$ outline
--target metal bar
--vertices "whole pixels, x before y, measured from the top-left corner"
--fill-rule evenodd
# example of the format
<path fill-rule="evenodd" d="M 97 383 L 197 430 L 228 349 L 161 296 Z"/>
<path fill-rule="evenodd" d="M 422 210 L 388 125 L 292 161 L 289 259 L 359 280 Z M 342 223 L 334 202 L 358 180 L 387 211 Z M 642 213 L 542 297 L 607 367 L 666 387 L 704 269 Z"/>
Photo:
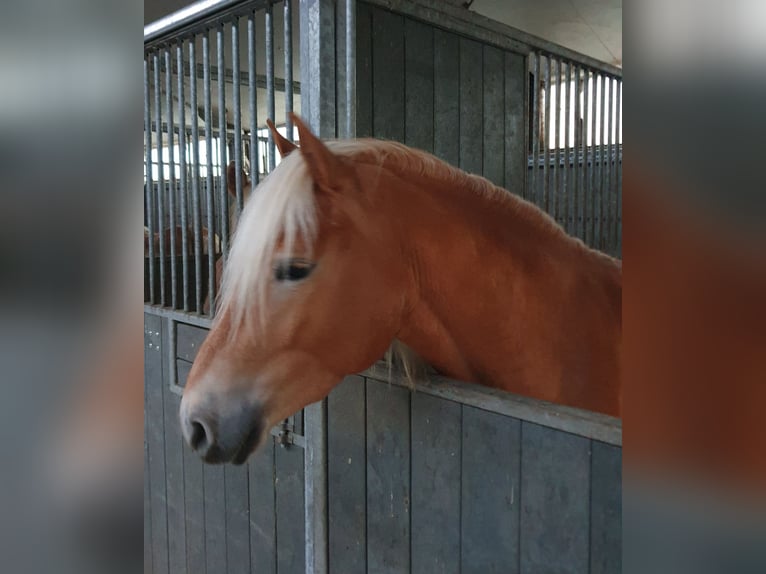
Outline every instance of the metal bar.
<path fill-rule="evenodd" d="M 210 328 L 213 322 L 211 318 L 202 316 L 191 312 L 171 309 L 166 307 L 162 307 L 144 303 L 144 312 L 150 314 L 162 317 L 170 318 L 176 321 L 204 328 Z"/>
<path fill-rule="evenodd" d="M 210 207 L 215 188 L 215 181 L 213 160 L 215 156 L 213 145 L 214 138 L 212 108 L 212 89 L 210 73 L 210 42 L 209 31 L 202 33 L 203 65 L 204 120 L 205 128 L 206 172 L 205 184 L 208 236 L 208 240 L 214 236 L 214 229 L 211 225 L 211 213 L 214 213 Z M 211 311 L 214 307 L 214 294 L 210 289 L 210 274 L 208 280 L 208 300 Z M 208 245 L 208 264 L 213 258 L 213 254 Z"/>
<path fill-rule="evenodd" d="M 159 258 L 160 284 L 160 305 L 166 305 L 165 282 L 166 284 L 165 261 L 166 256 L 165 249 L 165 228 L 164 197 L 165 193 L 164 186 L 164 166 L 162 156 L 163 143 L 162 139 L 161 100 L 161 82 L 159 53 L 155 52 L 153 56 L 154 70 L 155 127 L 157 146 L 157 164 L 158 168 L 157 189 L 157 208 L 158 230 Z"/>
<path fill-rule="evenodd" d="M 564 203 L 564 227 L 568 233 L 572 232 L 572 224 L 573 222 L 570 211 L 571 202 L 570 197 L 570 190 L 568 187 L 568 176 L 571 170 L 570 165 L 571 150 L 570 139 L 571 108 L 570 104 L 571 96 L 571 81 L 572 65 L 570 61 L 566 65 L 566 72 L 562 84 L 562 92 L 564 99 L 564 150 L 563 167 L 561 183 L 561 196 Z"/>
<path fill-rule="evenodd" d="M 291 114 L 293 110 L 294 86 L 293 72 L 292 31 L 292 0 L 284 0 L 284 46 L 285 68 L 285 104 L 286 126 L 286 136 L 288 140 L 293 141 L 293 124 Z"/>
<path fill-rule="evenodd" d="M 621 253 L 622 239 L 621 230 L 622 232 L 622 159 L 621 155 L 622 145 L 622 112 L 621 103 L 622 81 L 618 79 L 617 84 L 616 113 L 616 119 L 617 123 L 616 130 L 616 175 L 617 183 L 617 215 L 615 223 L 615 229 L 617 245 L 616 249 L 617 253 Z"/>
<path fill-rule="evenodd" d="M 579 216 L 581 203 L 580 193 L 580 175 L 581 171 L 580 156 L 582 145 L 583 134 L 581 118 L 582 111 L 581 100 L 581 69 L 579 65 L 575 65 L 574 68 L 574 135 L 573 158 L 572 189 L 572 213 L 574 234 L 578 237 L 582 239 L 582 229 L 581 220 Z"/>
<path fill-rule="evenodd" d="M 200 174 L 199 141 L 198 118 L 197 82 L 195 78 L 190 85 L 190 99 L 192 119 L 191 127 L 192 165 L 192 210 L 194 233 L 195 289 L 195 299 L 196 305 L 195 310 L 200 314 L 202 310 L 202 262 L 200 192 L 199 186 Z M 190 67 L 196 67 L 196 46 L 193 39 L 189 44 Z"/>
<path fill-rule="evenodd" d="M 164 53 L 165 57 L 167 124 L 168 128 L 168 147 L 169 179 L 168 202 L 170 237 L 170 262 L 171 284 L 171 304 L 173 308 L 177 308 L 177 267 L 176 258 L 177 254 L 176 235 L 176 179 L 175 172 L 176 168 L 174 148 L 173 109 L 173 101 L 172 94 L 173 90 L 172 71 L 172 60 L 171 51 L 168 47 Z"/>
<path fill-rule="evenodd" d="M 224 211 L 224 206 L 228 206 L 229 197 L 227 170 L 228 162 L 227 158 L 228 146 L 228 140 L 225 93 L 225 83 L 223 75 L 218 76 L 218 116 L 219 137 L 218 141 L 220 158 L 219 160 L 221 176 L 220 181 L 221 205 L 222 209 L 221 218 L 228 218 L 228 207 Z M 209 176 L 208 200 L 208 221 L 209 233 L 208 262 L 209 278 L 208 295 L 210 304 L 209 315 L 214 316 L 216 294 L 215 271 L 215 261 L 214 228 L 218 228 L 214 224 L 213 177 Z M 225 68 L 225 48 L 224 27 L 222 23 L 217 30 L 217 62 L 219 70 Z"/>
<path fill-rule="evenodd" d="M 267 97 L 267 117 L 273 122 L 275 122 L 275 100 L 274 77 L 274 35 L 273 12 L 272 5 L 268 4 L 265 11 L 265 29 L 266 37 L 265 41 L 266 57 Z M 276 164 L 275 151 L 275 144 L 273 136 L 269 129 L 268 140 L 268 162 L 269 172 L 273 171 Z"/>
<path fill-rule="evenodd" d="M 258 150 L 257 127 L 257 90 L 255 86 L 254 79 L 256 76 L 256 50 L 255 52 L 256 38 L 255 13 L 248 14 L 248 67 L 249 89 L 250 136 L 250 176 L 252 181 L 251 185 L 255 186 L 259 182 L 260 170 Z M 227 247 L 224 250 L 225 257 L 228 253 L 228 243 L 224 243 Z M 221 233 L 225 236 L 228 234 L 228 228 Z"/>
<path fill-rule="evenodd" d="M 540 146 L 540 103 L 541 99 L 540 80 L 541 69 L 540 64 L 540 55 L 536 53 L 531 53 L 530 67 L 534 66 L 533 79 L 533 94 L 531 94 L 533 126 L 532 131 L 532 171 L 530 179 L 530 189 L 527 190 L 527 199 L 531 199 L 532 203 L 537 203 L 537 193 Z"/>
<path fill-rule="evenodd" d="M 174 12 L 144 27 L 144 43 L 157 42 L 166 37 L 173 35 L 178 36 L 181 29 L 190 33 L 195 25 L 211 24 L 211 19 L 218 17 L 226 17 L 229 12 L 238 10 L 240 5 L 252 4 L 252 0 L 202 0 Z M 259 8 L 266 2 L 260 1 L 257 7 Z"/>
<path fill-rule="evenodd" d="M 552 115 L 555 120 L 551 127 L 555 130 L 554 139 L 555 147 L 553 155 L 554 163 L 552 189 L 552 204 L 551 209 L 554 220 L 559 220 L 558 206 L 559 200 L 560 169 L 561 141 L 560 142 L 561 122 L 561 89 L 562 85 L 561 78 L 561 66 L 562 64 L 560 60 L 554 60 L 555 66 L 555 72 L 553 76 L 555 79 L 555 98 L 552 98 L 552 103 L 554 107 L 554 111 Z"/>
<path fill-rule="evenodd" d="M 591 84 L 591 111 L 592 116 L 591 135 L 591 159 L 589 171 L 589 184 L 588 193 L 591 199 L 590 230 L 591 246 L 595 246 L 597 239 L 595 236 L 595 212 L 596 208 L 595 204 L 596 196 L 595 182 L 596 160 L 597 110 L 597 87 L 598 89 L 597 79 L 598 75 L 593 72 Z"/>
<path fill-rule="evenodd" d="M 354 138 L 356 134 L 356 12 L 357 0 L 346 0 L 345 47 L 346 62 L 345 63 L 346 85 L 346 138 Z"/>
<path fill-rule="evenodd" d="M 607 146 L 606 187 L 608 200 L 607 207 L 608 211 L 607 242 L 606 246 L 610 254 L 613 250 L 615 242 L 615 237 L 613 233 L 613 222 L 616 217 L 615 211 L 616 201 L 615 191 L 613 187 L 613 170 L 612 165 L 613 119 L 614 113 L 613 109 L 614 97 L 614 79 L 608 78 L 609 91 L 607 101 Z"/>
<path fill-rule="evenodd" d="M 150 62 L 148 58 L 144 60 L 144 84 L 145 152 L 146 156 L 145 161 L 146 178 L 145 185 L 145 201 L 146 205 L 148 234 L 147 242 L 148 248 L 149 302 L 155 303 L 155 279 L 154 262 L 155 258 L 154 247 L 154 210 L 153 205 L 154 201 L 152 169 L 153 165 L 151 153 L 152 149 L 152 130 L 150 100 Z"/>
<path fill-rule="evenodd" d="M 237 219 L 238 219 L 243 207 L 243 189 L 242 172 L 243 168 L 242 153 L 241 100 L 239 78 L 239 74 L 235 74 L 232 88 L 233 92 L 234 153 L 236 174 L 235 178 L 236 208 Z M 240 70 L 239 41 L 239 20 L 238 18 L 231 24 L 232 62 L 232 67 L 236 70 Z"/>
<path fill-rule="evenodd" d="M 186 137 L 186 120 L 185 99 L 184 74 L 178 74 L 178 104 L 179 126 L 180 185 L 180 202 L 181 224 L 182 250 L 183 294 L 183 311 L 189 311 L 188 253 L 188 223 L 187 216 L 188 212 L 187 201 L 188 188 L 186 184 L 187 180 L 187 169 L 186 158 L 187 154 Z M 178 68 L 182 66 L 183 62 L 184 42 L 180 40 L 177 47 Z"/>
<path fill-rule="evenodd" d="M 466 383 L 439 376 L 429 376 L 424 380 L 416 382 L 415 393 L 423 393 L 511 417 L 618 446 L 622 446 L 622 423 L 620 419 L 603 414 L 516 395 L 495 389 Z M 405 387 L 412 386 L 400 371 L 392 370 L 382 362 L 378 362 L 361 374 L 365 377 Z"/>
<path fill-rule="evenodd" d="M 605 141 L 606 131 L 605 127 L 606 119 L 606 94 L 608 87 L 607 77 L 601 75 L 600 102 L 600 141 L 599 152 L 600 154 L 598 178 L 599 176 L 599 247 L 603 250 L 605 246 L 605 231 L 604 227 L 605 207 L 605 203 L 607 199 L 607 193 L 604 180 L 606 171 L 604 163 L 605 159 Z"/>
<path fill-rule="evenodd" d="M 582 203 L 582 225 L 583 229 L 582 238 L 585 243 L 589 245 L 589 225 L 588 216 L 591 197 L 589 181 L 589 162 L 588 158 L 589 150 L 589 137 L 591 134 L 590 128 L 591 84 L 590 71 L 588 68 L 583 68 L 584 80 L 583 129 L 583 152 L 581 182 L 580 186 Z"/>
<path fill-rule="evenodd" d="M 544 129 L 543 170 L 543 191 L 542 206 L 545 212 L 549 214 L 549 172 L 550 154 L 549 150 L 551 139 L 551 134 L 552 102 L 550 85 L 551 71 L 551 58 L 548 54 L 546 57 L 546 64 L 544 76 L 544 84 L 545 104 L 543 113 Z"/>

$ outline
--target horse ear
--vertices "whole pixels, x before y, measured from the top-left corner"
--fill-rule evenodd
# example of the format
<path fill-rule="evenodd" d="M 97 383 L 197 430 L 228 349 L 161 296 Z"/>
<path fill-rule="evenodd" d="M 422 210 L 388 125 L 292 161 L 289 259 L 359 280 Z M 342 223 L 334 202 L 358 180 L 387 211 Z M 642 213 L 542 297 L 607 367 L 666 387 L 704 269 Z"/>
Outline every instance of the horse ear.
<path fill-rule="evenodd" d="M 274 141 L 281 157 L 284 158 L 297 148 L 296 144 L 290 141 L 279 133 L 273 122 L 269 118 L 265 121 L 273 136 Z"/>
<path fill-rule="evenodd" d="M 300 145 L 300 151 L 307 164 L 314 183 L 322 190 L 333 190 L 338 187 L 339 177 L 344 167 L 340 158 L 334 155 L 322 141 L 316 137 L 296 114 L 292 114 L 292 119 L 299 133 Z"/>

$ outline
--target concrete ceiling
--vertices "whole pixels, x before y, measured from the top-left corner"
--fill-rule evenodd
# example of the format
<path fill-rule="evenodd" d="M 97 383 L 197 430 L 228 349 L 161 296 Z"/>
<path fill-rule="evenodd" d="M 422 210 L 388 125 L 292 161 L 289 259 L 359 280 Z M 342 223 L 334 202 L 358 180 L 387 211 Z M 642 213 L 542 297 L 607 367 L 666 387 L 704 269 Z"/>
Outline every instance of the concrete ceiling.
<path fill-rule="evenodd" d="M 616 66 L 622 66 L 622 0 L 476 0 L 470 5 L 471 10 L 511 26 Z M 188 0 L 144 0 L 145 23 L 150 23 L 161 17 L 192 3 Z M 464 0 L 445 0 L 455 4 L 462 4 Z"/>

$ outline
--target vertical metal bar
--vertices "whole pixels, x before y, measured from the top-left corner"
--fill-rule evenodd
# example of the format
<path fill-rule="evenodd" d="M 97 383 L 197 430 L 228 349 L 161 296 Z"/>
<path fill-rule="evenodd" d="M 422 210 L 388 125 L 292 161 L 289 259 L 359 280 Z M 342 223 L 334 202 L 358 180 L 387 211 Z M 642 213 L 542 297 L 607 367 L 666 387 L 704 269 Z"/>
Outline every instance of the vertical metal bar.
<path fill-rule="evenodd" d="M 540 81 L 540 55 L 533 52 L 531 56 L 530 66 L 534 66 L 533 79 L 533 94 L 529 95 L 532 103 L 532 115 L 533 121 L 532 132 L 532 171 L 530 179 L 530 188 L 527 193 L 527 199 L 531 199 L 532 203 L 537 203 L 537 193 L 539 164 L 540 144 L 540 102 L 541 98 Z"/>
<path fill-rule="evenodd" d="M 561 147 L 560 135 L 561 129 L 561 99 L 562 93 L 561 70 L 562 64 L 560 60 L 555 60 L 555 72 L 553 76 L 555 79 L 555 97 L 552 102 L 554 106 L 554 112 L 555 122 L 553 126 L 555 133 L 554 137 L 555 147 L 554 154 L 555 165 L 553 173 L 552 198 L 552 204 L 551 208 L 554 219 L 558 221 L 560 217 L 558 204 L 559 202 L 558 192 L 559 194 L 560 175 L 561 163 L 560 165 Z"/>
<path fill-rule="evenodd" d="M 224 206 L 228 206 L 228 199 L 227 164 L 228 139 L 225 92 L 225 59 L 224 24 L 220 24 L 217 30 L 217 48 L 218 104 L 219 118 L 218 123 L 219 133 L 218 141 L 220 157 L 221 183 L 221 196 L 222 218 L 228 218 L 229 209 L 223 210 Z M 214 213 L 213 186 L 211 185 L 208 191 L 208 225 L 209 229 L 208 265 L 209 279 L 208 294 L 210 305 L 209 315 L 214 316 L 216 294 L 215 269 L 214 228 Z M 233 73 L 236 77 L 240 72 L 236 68 Z M 210 177 L 211 184 L 214 179 Z"/>
<path fill-rule="evenodd" d="M 178 93 L 179 137 L 180 175 L 180 201 L 182 256 L 183 288 L 183 311 L 189 311 L 188 250 L 188 225 L 187 216 L 188 210 L 187 203 L 188 189 L 186 184 L 187 178 L 187 169 L 186 158 L 187 154 L 186 139 L 186 122 L 184 74 L 184 41 L 180 40 L 177 49 Z"/>
<path fill-rule="evenodd" d="M 249 102 L 250 124 L 250 175 L 253 187 L 259 182 L 260 169 L 259 164 L 258 146 L 257 111 L 257 87 L 256 64 L 256 53 L 255 49 L 256 41 L 255 12 L 251 12 L 248 17 L 248 62 Z M 226 242 L 224 251 L 225 257 L 228 253 L 228 242 Z M 221 232 L 224 237 L 228 234 L 228 229 Z"/>
<path fill-rule="evenodd" d="M 617 241 L 616 253 L 621 253 L 622 237 L 622 161 L 622 113 L 621 102 L 622 80 L 618 80 L 617 85 L 616 110 L 616 119 L 617 123 L 616 130 L 616 156 L 615 160 L 616 164 L 617 208 L 617 215 L 615 223 L 615 230 Z"/>
<path fill-rule="evenodd" d="M 205 181 L 208 239 L 208 263 L 215 257 L 209 247 L 209 240 L 214 237 L 214 229 L 211 225 L 211 210 L 210 205 L 215 189 L 214 161 L 215 153 L 213 145 L 214 139 L 214 134 L 212 108 L 212 82 L 210 68 L 210 38 L 209 31 L 205 30 L 202 35 L 203 65 L 204 122 L 206 161 L 206 176 Z M 210 289 L 210 278 L 208 278 L 208 299 L 210 310 L 214 309 L 214 294 Z M 226 212 L 221 206 L 223 219 Z M 220 75 L 221 71 L 220 66 L 216 72 Z"/>
<path fill-rule="evenodd" d="M 168 202 L 170 237 L 170 262 L 171 284 L 171 304 L 173 308 L 177 309 L 177 269 L 176 258 L 177 254 L 176 235 L 176 179 L 175 172 L 176 168 L 174 148 L 174 133 L 175 127 L 173 119 L 173 101 L 172 97 L 173 87 L 173 65 L 171 53 L 171 49 L 167 48 L 164 53 L 165 57 L 166 79 L 166 97 L 168 136 L 168 147 L 169 179 Z"/>
<path fill-rule="evenodd" d="M 589 177 L 589 193 L 591 202 L 590 225 L 590 235 L 591 241 L 590 245 L 594 247 L 597 245 L 597 239 L 595 235 L 595 226 L 596 198 L 597 196 L 595 183 L 596 161 L 597 112 L 597 94 L 598 84 L 597 82 L 598 74 L 593 71 L 591 86 L 591 111 L 592 116 L 591 135 L 591 157 Z"/>
<path fill-rule="evenodd" d="M 155 123 L 155 129 L 157 136 L 157 164 L 158 168 L 157 189 L 157 207 L 159 254 L 160 288 L 160 304 L 165 307 L 166 303 L 165 282 L 166 284 L 165 261 L 166 256 L 165 247 L 165 229 L 166 223 L 164 209 L 164 165 L 162 155 L 163 144 L 162 131 L 162 117 L 161 108 L 162 102 L 160 64 L 159 52 L 155 52 L 153 56 L 154 70 Z"/>
<path fill-rule="evenodd" d="M 600 145 L 599 178 L 599 248 L 603 250 L 605 246 L 605 228 L 604 224 L 605 210 L 605 204 L 607 200 L 607 193 L 604 180 L 606 170 L 605 163 L 605 140 L 606 132 L 605 128 L 606 118 L 606 94 L 608 87 L 608 77 L 600 73 L 601 80 L 600 99 Z"/>
<path fill-rule="evenodd" d="M 286 125 L 286 136 L 288 140 L 293 141 L 293 124 L 291 116 L 293 109 L 294 90 L 293 75 L 292 28 L 292 0 L 284 0 L 284 45 L 285 67 L 285 103 Z"/>
<path fill-rule="evenodd" d="M 573 220 L 570 212 L 571 202 L 569 185 L 569 175 L 571 170 L 570 155 L 572 147 L 570 143 L 571 103 L 571 85 L 572 63 L 567 61 L 566 68 L 566 73 L 563 78 L 562 94 L 564 95 L 564 151 L 562 179 L 562 198 L 564 202 L 564 227 L 568 233 L 572 233 L 573 229 Z"/>
<path fill-rule="evenodd" d="M 145 133 L 145 168 L 146 172 L 145 191 L 146 215 L 148 231 L 147 243 L 148 249 L 149 302 L 155 304 L 155 275 L 154 262 L 155 258 L 154 247 L 154 202 L 152 170 L 153 166 L 152 157 L 152 134 L 150 83 L 150 61 L 148 57 L 144 61 L 144 109 L 145 123 L 144 127 Z"/>
<path fill-rule="evenodd" d="M 274 68 L 274 37 L 273 10 L 270 2 L 266 7 L 265 13 L 266 49 L 267 114 L 268 118 L 275 123 L 275 91 Z M 276 163 L 275 154 L 275 144 L 273 136 L 269 130 L 268 139 L 268 162 L 269 172 L 273 171 Z"/>
<path fill-rule="evenodd" d="M 582 85 L 580 80 L 581 74 L 581 69 L 579 65 L 574 65 L 574 135 L 573 158 L 572 187 L 572 212 L 574 233 L 577 237 L 582 238 L 582 230 L 581 219 L 579 218 L 581 201 L 579 193 L 580 191 L 580 175 L 581 171 L 580 162 L 580 156 L 582 145 L 583 134 L 581 116 L 582 112 L 581 99 L 581 93 Z"/>
<path fill-rule="evenodd" d="M 590 108 L 592 103 L 591 98 L 591 73 L 588 68 L 584 68 L 584 75 L 583 79 L 584 83 L 583 136 L 583 152 L 581 180 L 582 220 L 583 229 L 582 238 L 585 243 L 589 245 L 590 237 L 589 233 L 590 223 L 588 217 L 590 205 L 592 198 L 589 175 L 590 171 L 589 164 L 589 138 L 592 134 L 590 130 Z"/>
<path fill-rule="evenodd" d="M 543 162 L 543 188 L 542 207 L 544 211 L 549 212 L 549 163 L 550 159 L 549 150 L 550 143 L 551 105 L 550 83 L 551 69 L 551 58 L 548 54 L 546 57 L 546 66 L 544 72 L 544 89 L 545 105 L 543 111 L 543 124 L 544 128 L 543 133 L 544 137 Z"/>
<path fill-rule="evenodd" d="M 231 28 L 233 83 L 232 92 L 233 99 L 234 149 L 236 176 L 235 175 L 236 197 L 237 202 L 236 209 L 236 214 L 238 219 L 243 207 L 243 183 L 242 176 L 243 168 L 242 145 L 241 110 L 240 77 L 239 36 L 239 17 L 231 24 Z"/>
<path fill-rule="evenodd" d="M 192 209 L 194 233 L 195 289 L 195 309 L 197 313 L 202 313 L 202 252 L 201 229 L 200 190 L 199 188 L 200 170 L 198 116 L 196 46 L 196 40 L 192 39 L 189 45 L 189 65 L 191 82 L 190 89 L 190 99 L 192 119 L 191 127 L 192 167 Z"/>
<path fill-rule="evenodd" d="M 615 82 L 613 78 L 609 77 L 608 82 L 610 87 L 607 102 L 607 154 L 606 177 L 606 186 L 608 201 L 607 206 L 608 210 L 607 227 L 607 241 L 606 245 L 607 251 L 610 254 L 614 252 L 615 238 L 613 231 L 613 222 L 616 217 L 615 211 L 616 203 L 616 196 L 613 184 L 613 170 L 612 163 L 613 121 L 614 113 L 613 109 L 614 97 L 614 88 Z"/>
<path fill-rule="evenodd" d="M 346 76 L 346 137 L 350 138 L 354 138 L 356 134 L 356 12 L 357 0 L 346 0 L 345 52 L 346 52 L 345 72 Z"/>

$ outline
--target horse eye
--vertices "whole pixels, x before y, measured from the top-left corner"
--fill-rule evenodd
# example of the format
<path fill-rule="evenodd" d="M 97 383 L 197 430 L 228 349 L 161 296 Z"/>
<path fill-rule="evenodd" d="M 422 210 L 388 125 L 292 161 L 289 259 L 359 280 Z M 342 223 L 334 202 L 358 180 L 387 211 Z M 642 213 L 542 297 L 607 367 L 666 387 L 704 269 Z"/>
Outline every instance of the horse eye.
<path fill-rule="evenodd" d="M 304 279 L 310 275 L 314 268 L 314 264 L 303 260 L 288 260 L 277 264 L 275 268 L 275 279 L 280 282 L 287 281 L 299 281 Z"/>

